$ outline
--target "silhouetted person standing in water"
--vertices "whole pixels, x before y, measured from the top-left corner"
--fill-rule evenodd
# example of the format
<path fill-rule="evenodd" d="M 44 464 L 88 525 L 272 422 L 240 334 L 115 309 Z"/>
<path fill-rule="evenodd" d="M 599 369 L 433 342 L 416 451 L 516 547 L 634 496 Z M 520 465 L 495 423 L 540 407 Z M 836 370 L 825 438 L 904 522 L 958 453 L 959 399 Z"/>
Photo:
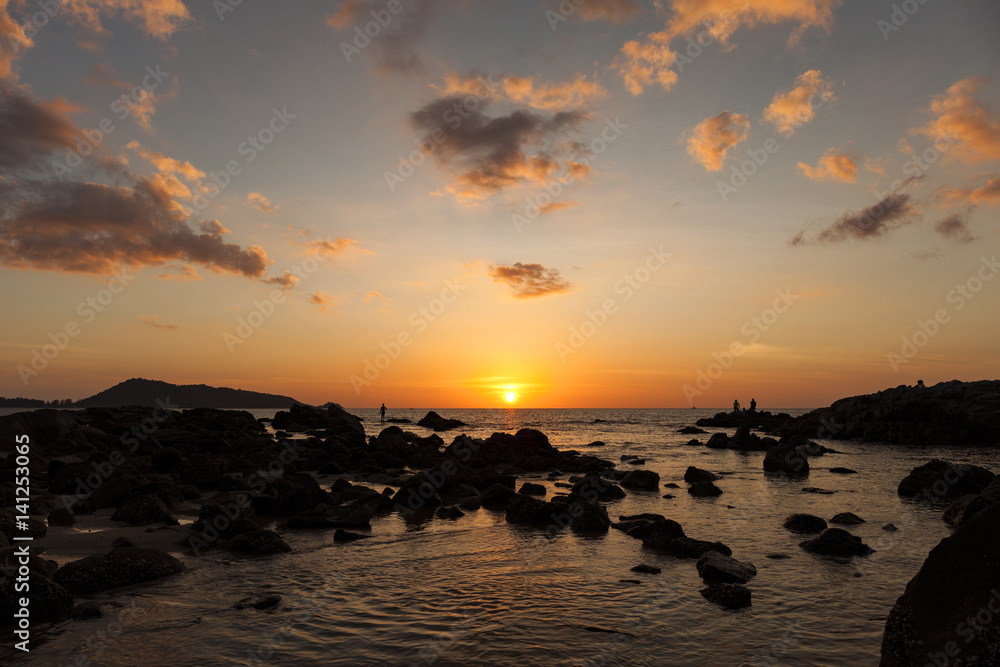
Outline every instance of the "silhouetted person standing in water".
<path fill-rule="evenodd" d="M 735 414 L 740 412 L 740 406 L 738 400 L 739 399 L 734 399 L 734 403 L 733 405 Z"/>
<path fill-rule="evenodd" d="M 756 402 L 754 398 L 752 398 L 751 401 L 749 411 L 750 412 L 752 413 L 756 411 Z"/>
<path fill-rule="evenodd" d="M 380 409 L 380 416 L 381 422 L 385 423 L 384 422 L 385 420 L 386 410 L 387 410 L 385 404 L 383 403 Z"/>

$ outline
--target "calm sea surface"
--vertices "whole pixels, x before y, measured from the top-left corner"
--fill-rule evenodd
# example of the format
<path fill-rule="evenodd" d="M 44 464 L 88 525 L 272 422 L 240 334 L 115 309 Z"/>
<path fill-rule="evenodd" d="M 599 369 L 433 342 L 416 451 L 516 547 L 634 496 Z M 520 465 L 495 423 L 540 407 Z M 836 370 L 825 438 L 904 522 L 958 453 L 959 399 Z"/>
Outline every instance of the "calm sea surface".
<path fill-rule="evenodd" d="M 502 513 L 480 510 L 454 521 L 407 522 L 395 513 L 373 521 L 371 540 L 335 545 L 332 532 L 283 531 L 294 552 L 270 557 L 237 557 L 220 550 L 195 558 L 176 551 L 191 570 L 158 583 L 93 597 L 103 604 L 134 606 L 124 627 L 110 627 L 117 639 L 104 650 L 88 648 L 88 639 L 108 631 L 113 617 L 52 625 L 27 658 L 0 652 L 0 662 L 42 665 L 432 665 L 877 665 L 885 615 L 933 546 L 950 532 L 941 519 L 941 507 L 901 500 L 894 489 L 911 468 L 935 457 L 1000 469 L 1000 452 L 971 449 L 912 449 L 852 442 L 824 442 L 841 453 L 813 459 L 809 481 L 770 481 L 762 474 L 762 453 L 743 454 L 689 446 L 678 430 L 714 410 L 509 410 L 438 410 L 471 424 L 463 431 L 475 437 L 527 427 L 539 429 L 560 449 L 579 449 L 617 462 L 625 452 L 646 458 L 645 466 L 682 488 L 651 493 L 631 492 L 627 498 L 607 504 L 610 516 L 654 511 L 680 522 L 689 536 L 726 542 L 736 558 L 754 563 L 760 574 L 750 582 L 754 605 L 740 612 L 726 612 L 703 599 L 694 562 L 646 550 L 639 541 L 613 530 L 601 538 L 580 537 L 567 530 L 549 538 L 536 530 L 506 524 Z M 846 510 L 862 516 L 868 523 L 849 529 L 878 551 L 870 557 L 841 562 L 810 555 L 796 546 L 803 538 L 781 528 L 784 517 L 798 511 L 828 518 Z M 688 464 L 728 474 L 718 484 L 725 494 L 710 500 L 690 497 L 682 478 Z M 284 602 L 271 612 L 233 610 L 235 600 L 264 592 L 281 593 Z M 372 435 L 380 430 L 376 411 L 356 410 Z M 663 569 L 658 577 L 629 572 L 640 561 Z M 392 410 L 390 416 L 418 420 L 427 410 Z M 831 466 L 850 466 L 861 474 L 844 476 L 827 472 Z M 803 485 L 835 490 L 833 496 L 801 493 Z M 559 490 L 543 478 L 520 477 L 546 485 L 550 494 Z M 775 551 L 792 556 L 784 561 L 767 559 Z M 881 530 L 890 521 L 901 529 L 894 534 Z M 582 448 L 596 439 L 607 443 L 602 448 Z M 424 435 L 425 428 L 403 426 Z M 251 411 L 269 417 L 275 411 Z M 640 586 L 620 579 L 640 579 Z"/>

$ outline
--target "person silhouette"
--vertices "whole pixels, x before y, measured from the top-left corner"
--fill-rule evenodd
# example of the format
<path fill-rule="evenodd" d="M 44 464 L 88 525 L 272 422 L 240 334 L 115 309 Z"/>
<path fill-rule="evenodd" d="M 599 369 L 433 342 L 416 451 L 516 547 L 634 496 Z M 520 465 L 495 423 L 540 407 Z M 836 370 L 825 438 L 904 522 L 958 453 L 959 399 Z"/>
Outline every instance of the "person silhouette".
<path fill-rule="evenodd" d="M 756 411 L 756 402 L 754 398 L 752 398 L 750 403 L 750 407 L 749 412 L 753 413 L 754 412 Z"/>
<path fill-rule="evenodd" d="M 733 408 L 734 406 L 734 412 L 739 414 L 740 410 L 740 406 L 738 400 L 739 399 L 734 399 Z"/>
<path fill-rule="evenodd" d="M 380 411 L 380 416 L 381 422 L 383 422 L 384 424 L 386 412 L 387 410 L 385 405 L 384 402 L 381 406 Z"/>

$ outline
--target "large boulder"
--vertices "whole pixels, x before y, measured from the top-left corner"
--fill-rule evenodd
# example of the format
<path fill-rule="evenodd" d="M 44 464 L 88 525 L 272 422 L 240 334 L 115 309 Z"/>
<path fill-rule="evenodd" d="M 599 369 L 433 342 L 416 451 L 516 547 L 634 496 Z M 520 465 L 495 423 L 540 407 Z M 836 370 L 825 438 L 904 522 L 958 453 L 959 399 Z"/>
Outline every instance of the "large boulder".
<path fill-rule="evenodd" d="M 158 550 L 133 547 L 120 547 L 104 555 L 96 555 L 68 563 L 60 568 L 52 579 L 74 595 L 87 595 L 97 593 L 115 588 L 154 580 L 179 573 L 184 569 L 181 562 L 169 554 Z"/>
<path fill-rule="evenodd" d="M 170 514 L 169 510 L 160 498 L 151 494 L 143 494 L 130 499 L 124 502 L 110 518 L 114 521 L 122 521 L 131 525 L 144 525 L 162 522 L 177 526 L 179 522 Z"/>
<path fill-rule="evenodd" d="M 719 479 L 719 477 L 710 471 L 698 468 L 694 466 L 689 466 L 685 472 L 684 477 L 684 481 L 689 483 L 704 482 L 713 482 Z"/>
<path fill-rule="evenodd" d="M 508 502 L 506 507 L 505 520 L 510 523 L 525 525 L 551 525 L 556 523 L 556 518 L 566 511 L 566 507 L 558 504 L 548 502 L 529 496 L 518 494 Z"/>
<path fill-rule="evenodd" d="M 279 411 L 272 420 L 272 427 L 277 430 L 288 430 L 294 426 L 325 431 L 329 436 L 346 445 L 363 447 L 365 443 L 365 431 L 361 419 L 347 412 L 337 404 L 330 404 L 324 409 L 298 404 L 294 404 L 289 411 Z"/>
<path fill-rule="evenodd" d="M 569 508 L 571 519 L 571 527 L 574 531 L 592 533 L 606 533 L 611 525 L 611 521 L 604 506 L 597 502 L 580 499 L 574 499 Z"/>
<path fill-rule="evenodd" d="M 910 581 L 890 612 L 885 627 L 881 650 L 881 667 L 907 667 L 911 665 L 1000 665 L 1000 559 L 1000 504 L 994 504 L 980 512 L 931 550 L 919 571 Z"/>
<path fill-rule="evenodd" d="M 213 542 L 220 537 L 229 539 L 248 532 L 262 530 L 262 526 L 258 520 L 252 504 L 248 497 L 234 494 L 223 494 L 214 497 L 203 504 L 200 510 L 198 521 L 192 524 L 192 530 L 208 537 L 209 541 Z"/>
<path fill-rule="evenodd" d="M 481 493 L 481 502 L 482 506 L 488 509 L 495 510 L 504 509 L 510 500 L 518 495 L 514 489 L 504 484 L 498 482 L 492 485 Z"/>
<path fill-rule="evenodd" d="M 292 548 L 283 540 L 279 534 L 272 530 L 261 530 L 246 533 L 235 538 L 228 544 L 228 549 L 234 552 L 256 554 L 271 554 L 291 552 Z"/>
<path fill-rule="evenodd" d="M 696 565 L 699 575 L 707 581 L 722 583 L 744 584 L 758 574 L 756 569 L 751 563 L 744 563 L 713 550 L 707 552 L 700 557 Z"/>
<path fill-rule="evenodd" d="M 782 473 L 793 477 L 809 475 L 809 463 L 807 457 L 796 447 L 785 445 L 778 445 L 767 450 L 763 463 L 764 471 L 770 473 Z"/>
<path fill-rule="evenodd" d="M 659 476 L 656 472 L 648 470 L 629 470 L 621 480 L 621 486 L 627 489 L 650 491 L 656 491 L 659 487 Z"/>
<path fill-rule="evenodd" d="M 968 522 L 972 517 L 993 504 L 990 500 L 982 495 L 976 495 L 968 494 L 954 501 L 945 511 L 943 515 L 944 521 L 950 525 L 957 527 L 961 526 Z"/>
<path fill-rule="evenodd" d="M 726 556 L 732 556 L 732 550 L 728 546 L 721 542 L 714 542 L 686 537 L 679 537 L 670 542 L 666 550 L 678 557 L 685 558 L 698 559 L 708 552 L 715 551 Z"/>
<path fill-rule="evenodd" d="M 802 513 L 797 513 L 787 517 L 783 524 L 783 527 L 793 532 L 806 533 L 819 533 L 827 529 L 827 522 L 820 517 L 814 515 Z"/>
<path fill-rule="evenodd" d="M 594 500 L 609 501 L 623 498 L 627 495 L 621 487 L 614 483 L 597 475 L 587 475 L 581 480 L 573 484 L 571 488 L 571 495 L 575 495 Z"/>
<path fill-rule="evenodd" d="M 909 498 L 936 501 L 943 499 L 956 499 L 968 494 L 980 494 L 993 480 L 995 476 L 991 471 L 978 466 L 952 463 L 937 458 L 913 469 L 899 484 L 897 490 L 899 496 Z"/>
<path fill-rule="evenodd" d="M 424 417 L 419 420 L 417 424 L 423 427 L 430 428 L 435 431 L 444 431 L 460 427 L 466 424 L 460 420 L 444 418 L 433 411 L 429 411 Z"/>
<path fill-rule="evenodd" d="M 798 545 L 807 551 L 820 555 L 838 557 L 865 556 L 875 551 L 862 542 L 861 538 L 853 535 L 844 529 L 836 528 L 828 528 L 816 537 L 802 542 Z"/>

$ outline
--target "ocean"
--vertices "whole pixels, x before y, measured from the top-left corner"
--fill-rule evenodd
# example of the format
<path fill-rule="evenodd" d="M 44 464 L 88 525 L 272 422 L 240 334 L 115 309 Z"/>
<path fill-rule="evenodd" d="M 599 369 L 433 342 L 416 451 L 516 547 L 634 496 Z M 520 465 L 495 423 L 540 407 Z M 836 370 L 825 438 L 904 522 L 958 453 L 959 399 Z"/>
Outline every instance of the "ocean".
<path fill-rule="evenodd" d="M 935 457 L 1000 470 L 1000 451 L 967 448 L 907 448 L 858 442 L 818 441 L 840 452 L 812 459 L 809 480 L 771 480 L 762 474 L 762 455 L 687 445 L 692 436 L 676 432 L 715 410 L 527 410 L 437 410 L 441 415 L 465 420 L 470 426 L 442 435 L 446 443 L 462 431 L 475 437 L 527 427 L 543 431 L 558 449 L 577 449 L 618 463 L 622 455 L 639 455 L 662 479 L 659 493 L 634 492 L 607 505 L 610 517 L 654 511 L 679 522 L 690 537 L 726 542 L 737 559 L 756 565 L 751 608 L 728 612 L 703 599 L 696 563 L 645 549 L 641 542 L 613 529 L 602 537 L 582 537 L 567 529 L 555 534 L 505 523 L 503 513 L 480 509 L 456 520 L 408 521 L 395 512 L 372 521 L 372 538 L 347 544 L 333 543 L 333 531 L 282 531 L 293 553 L 262 557 L 239 557 L 217 549 L 193 558 L 176 549 L 190 571 L 158 582 L 92 596 L 106 608 L 104 618 L 37 626 L 31 654 L 0 653 L 1 662 L 34 665 L 172 665 L 176 666 L 287 665 L 822 665 L 877 665 L 884 622 L 892 605 L 933 547 L 950 532 L 940 516 L 945 506 L 899 499 L 895 487 L 912 468 Z M 786 516 L 802 511 L 827 518 L 849 510 L 867 521 L 849 529 L 877 551 L 870 556 L 841 561 L 812 555 L 797 546 L 804 538 L 781 527 Z M 718 498 L 695 498 L 688 495 L 682 475 L 689 464 L 723 474 Z M 279 593 L 284 600 L 272 611 L 233 610 L 235 600 L 263 593 Z M 381 430 L 376 410 L 355 410 L 371 435 Z M 642 562 L 663 569 L 660 575 L 636 574 L 629 569 Z M 418 420 L 427 410 L 392 410 L 388 416 Z M 542 475 L 518 478 L 543 484 L 550 494 L 561 491 Z M 837 465 L 856 469 L 857 475 L 836 475 L 827 470 Z M 805 485 L 836 491 L 829 496 L 801 492 Z M 789 555 L 781 561 L 765 557 L 773 552 Z M 426 435 L 426 429 L 403 424 L 403 428 Z M 881 527 L 891 522 L 900 529 L 889 533 Z M 273 416 L 274 411 L 255 410 L 255 416 Z"/>

